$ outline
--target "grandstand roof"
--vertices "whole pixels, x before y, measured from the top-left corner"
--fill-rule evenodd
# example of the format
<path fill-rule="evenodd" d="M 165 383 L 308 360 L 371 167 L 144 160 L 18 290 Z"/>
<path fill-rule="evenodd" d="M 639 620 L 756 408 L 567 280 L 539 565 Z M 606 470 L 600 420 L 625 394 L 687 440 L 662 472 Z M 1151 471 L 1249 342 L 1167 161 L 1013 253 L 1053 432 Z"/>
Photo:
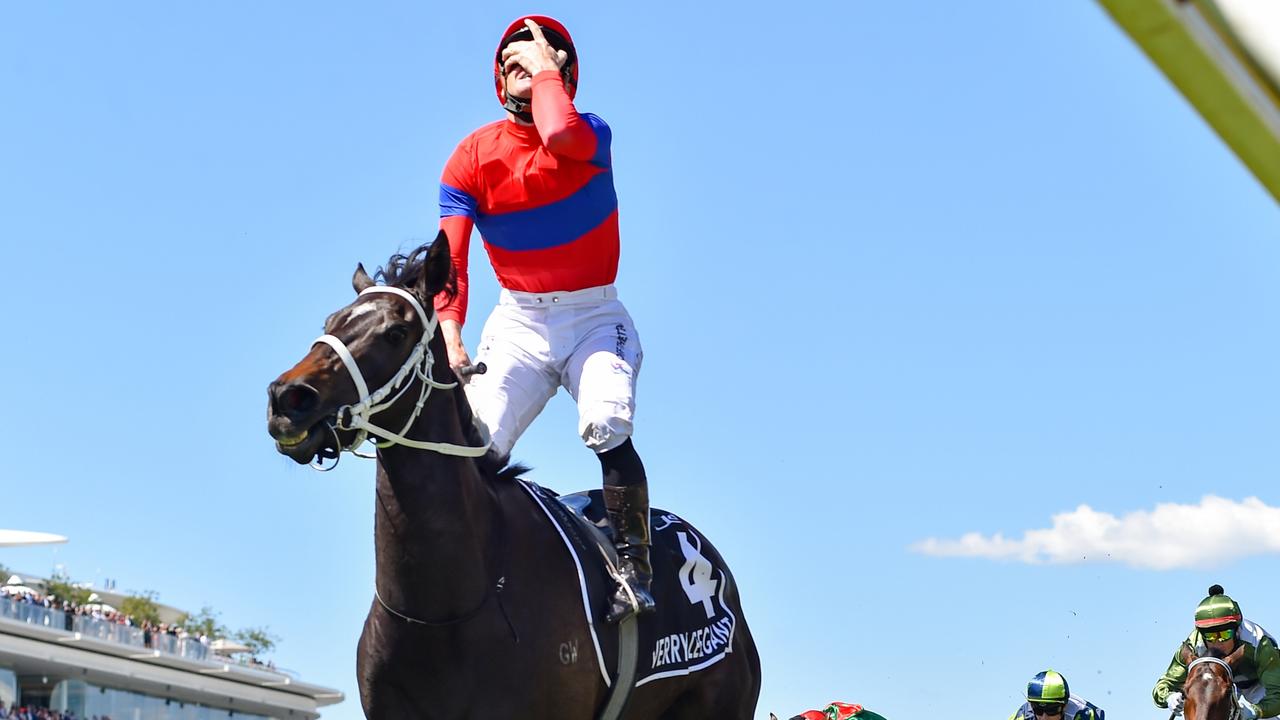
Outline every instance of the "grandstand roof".
<path fill-rule="evenodd" d="M 67 537 L 50 533 L 0 529 L 0 547 L 7 547 L 63 543 L 67 542 Z"/>

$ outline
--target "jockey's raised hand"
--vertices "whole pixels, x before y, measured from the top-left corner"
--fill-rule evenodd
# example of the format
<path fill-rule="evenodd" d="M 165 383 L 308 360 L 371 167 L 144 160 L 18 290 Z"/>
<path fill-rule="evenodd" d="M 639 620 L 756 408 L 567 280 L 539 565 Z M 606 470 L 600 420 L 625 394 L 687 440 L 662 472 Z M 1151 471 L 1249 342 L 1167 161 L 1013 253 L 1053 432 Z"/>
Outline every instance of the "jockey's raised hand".
<path fill-rule="evenodd" d="M 568 57 L 567 51 L 556 49 L 550 45 L 539 26 L 532 19 L 526 19 L 525 23 L 533 36 L 533 40 L 512 42 L 502 51 L 503 73 L 509 73 L 517 64 L 531 76 L 547 70 L 558 71 L 562 68 Z"/>

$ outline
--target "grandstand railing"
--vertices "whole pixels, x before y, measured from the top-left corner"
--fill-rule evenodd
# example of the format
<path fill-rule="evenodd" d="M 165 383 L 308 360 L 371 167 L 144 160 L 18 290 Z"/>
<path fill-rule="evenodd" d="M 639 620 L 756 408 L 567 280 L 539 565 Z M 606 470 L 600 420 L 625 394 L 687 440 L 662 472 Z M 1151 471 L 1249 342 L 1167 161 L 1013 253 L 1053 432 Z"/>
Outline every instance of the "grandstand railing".
<path fill-rule="evenodd" d="M 293 674 L 286 671 L 248 662 L 244 659 L 231 659 L 215 656 L 209 647 L 192 637 L 183 638 L 157 631 L 147 632 L 141 628 L 95 619 L 90 616 L 70 614 L 36 604 L 16 601 L 0 594 L 0 616 L 21 622 L 69 632 L 75 632 L 84 637 L 160 651 L 165 654 L 192 660 L 220 663 L 226 662 L 284 674 Z"/>

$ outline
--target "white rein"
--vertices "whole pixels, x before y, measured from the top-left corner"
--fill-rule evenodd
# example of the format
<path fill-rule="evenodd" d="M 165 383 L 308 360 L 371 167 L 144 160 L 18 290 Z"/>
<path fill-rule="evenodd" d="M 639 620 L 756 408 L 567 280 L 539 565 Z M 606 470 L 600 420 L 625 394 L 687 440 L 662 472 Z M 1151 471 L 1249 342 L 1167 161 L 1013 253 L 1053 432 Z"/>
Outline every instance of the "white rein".
<path fill-rule="evenodd" d="M 330 334 L 321 335 L 314 343 L 324 343 L 334 350 L 350 374 L 360 396 L 356 402 L 338 409 L 335 421 L 329 428 L 336 435 L 337 430 L 357 432 L 354 440 L 340 450 L 348 450 L 359 457 L 370 458 L 377 456 L 358 452 L 356 448 L 372 435 L 384 441 L 373 441 L 378 449 L 398 445 L 462 457 L 480 457 L 488 451 L 491 440 L 479 447 L 410 439 L 405 435 L 420 414 L 432 389 L 454 389 L 459 383 L 440 383 L 431 376 L 434 360 L 429 344 L 434 336 L 438 323 L 434 313 L 428 314 L 412 294 L 400 288 L 385 286 L 370 286 L 358 294 L 387 293 L 397 295 L 410 303 L 423 323 L 423 335 L 401 367 L 385 385 L 371 394 L 352 354 L 341 340 Z M 397 433 L 371 423 L 372 416 L 393 406 L 412 384 L 414 378 L 421 381 L 420 394 L 413 411 L 402 428 Z M 337 465 L 327 467 L 313 462 L 315 469 L 330 470 Z"/>

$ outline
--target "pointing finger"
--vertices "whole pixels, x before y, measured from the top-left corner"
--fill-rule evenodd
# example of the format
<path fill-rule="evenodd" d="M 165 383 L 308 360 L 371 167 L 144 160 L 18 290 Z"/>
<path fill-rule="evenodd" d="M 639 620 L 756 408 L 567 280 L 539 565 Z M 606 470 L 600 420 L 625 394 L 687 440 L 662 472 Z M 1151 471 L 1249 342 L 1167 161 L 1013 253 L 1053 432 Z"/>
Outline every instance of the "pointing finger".
<path fill-rule="evenodd" d="M 546 44 L 547 42 L 545 37 L 542 32 L 541 27 L 531 19 L 526 18 L 524 22 L 529 29 L 534 39 L 534 41 L 540 44 Z"/>

